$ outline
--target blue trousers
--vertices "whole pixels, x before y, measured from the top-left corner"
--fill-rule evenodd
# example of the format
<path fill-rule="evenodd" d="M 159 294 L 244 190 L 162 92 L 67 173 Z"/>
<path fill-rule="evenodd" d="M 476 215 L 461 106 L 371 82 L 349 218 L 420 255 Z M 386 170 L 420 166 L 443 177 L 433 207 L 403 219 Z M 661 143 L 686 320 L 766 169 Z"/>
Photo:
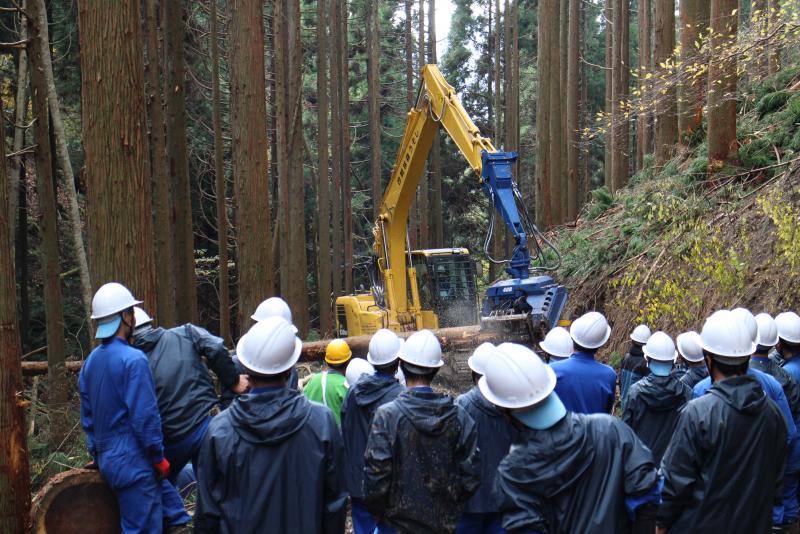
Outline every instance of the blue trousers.
<path fill-rule="evenodd" d="M 179 474 L 188 463 L 197 464 L 197 458 L 204 438 L 207 432 L 212 417 L 208 417 L 193 431 L 188 435 L 175 442 L 169 442 L 165 439 L 164 448 L 164 454 L 170 465 L 170 481 L 175 485 Z"/>
<path fill-rule="evenodd" d="M 174 526 L 188 523 L 191 518 L 185 511 L 183 501 L 173 485 L 165 480 L 157 480 L 152 466 L 132 435 L 121 435 L 110 440 L 97 454 L 97 462 L 102 475 L 116 495 L 120 509 L 122 534 L 161 533 L 164 526 Z"/>
<path fill-rule="evenodd" d="M 363 502 L 356 499 L 351 499 L 351 513 L 354 531 L 355 534 L 395 534 L 395 530 L 387 525 L 377 523 L 373 517 L 369 512 Z"/>
<path fill-rule="evenodd" d="M 498 513 L 463 513 L 457 526 L 456 534 L 505 534 L 506 532 L 502 527 L 502 515 Z"/>

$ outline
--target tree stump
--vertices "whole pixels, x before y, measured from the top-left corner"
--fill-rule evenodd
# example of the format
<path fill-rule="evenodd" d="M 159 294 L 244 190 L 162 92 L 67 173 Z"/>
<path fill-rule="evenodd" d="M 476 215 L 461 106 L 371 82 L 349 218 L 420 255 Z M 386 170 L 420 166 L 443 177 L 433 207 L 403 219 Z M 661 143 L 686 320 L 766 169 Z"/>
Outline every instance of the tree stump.
<path fill-rule="evenodd" d="M 111 489 L 105 482 L 97 470 L 73 469 L 54 476 L 44 485 L 34 498 L 32 509 L 32 534 L 115 534 L 120 532 L 120 515 L 117 501 Z"/>

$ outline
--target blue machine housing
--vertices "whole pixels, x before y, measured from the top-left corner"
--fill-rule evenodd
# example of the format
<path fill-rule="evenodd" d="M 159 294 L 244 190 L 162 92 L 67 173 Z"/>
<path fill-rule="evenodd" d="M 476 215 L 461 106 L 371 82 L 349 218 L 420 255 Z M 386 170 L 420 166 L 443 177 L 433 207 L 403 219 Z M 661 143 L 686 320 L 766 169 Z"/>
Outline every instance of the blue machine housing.
<path fill-rule="evenodd" d="M 523 315 L 529 317 L 528 328 L 539 330 L 544 326 L 544 332 L 556 326 L 567 300 L 567 292 L 563 285 L 558 284 L 549 276 L 531 276 L 531 256 L 528 244 L 528 237 L 518 208 L 516 187 L 514 183 L 512 171 L 518 156 L 517 152 L 501 152 L 489 153 L 485 151 L 482 154 L 482 189 L 499 214 L 515 239 L 515 245 L 512 256 L 506 271 L 513 279 L 498 281 L 487 289 L 482 305 L 482 319 L 516 319 Z"/>

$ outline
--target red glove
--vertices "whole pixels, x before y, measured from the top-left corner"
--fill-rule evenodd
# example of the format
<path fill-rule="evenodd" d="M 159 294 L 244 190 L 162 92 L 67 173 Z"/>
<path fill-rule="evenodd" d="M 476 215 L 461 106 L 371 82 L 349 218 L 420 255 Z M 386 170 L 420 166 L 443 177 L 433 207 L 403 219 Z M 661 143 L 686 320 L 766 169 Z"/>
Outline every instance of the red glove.
<path fill-rule="evenodd" d="M 165 479 L 169 477 L 170 471 L 170 465 L 167 459 L 163 458 L 160 462 L 154 464 L 154 468 L 159 479 Z"/>

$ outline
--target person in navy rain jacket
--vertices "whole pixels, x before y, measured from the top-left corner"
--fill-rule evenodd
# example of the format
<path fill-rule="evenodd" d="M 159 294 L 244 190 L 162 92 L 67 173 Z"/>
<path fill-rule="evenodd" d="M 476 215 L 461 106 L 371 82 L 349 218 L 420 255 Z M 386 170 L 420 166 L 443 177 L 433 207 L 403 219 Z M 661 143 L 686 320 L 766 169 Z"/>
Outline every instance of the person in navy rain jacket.
<path fill-rule="evenodd" d="M 93 459 L 92 467 L 97 467 L 116 495 L 119 504 L 122 533 L 160 533 L 163 529 L 185 525 L 190 519 L 175 488 L 167 479 L 170 469 L 164 456 L 161 423 L 153 380 L 145 353 L 130 346 L 129 341 L 135 326 L 133 306 L 141 303 L 120 283 L 107 283 L 98 290 L 92 301 L 92 319 L 98 320 L 96 336 L 103 343 L 91 352 L 80 373 L 81 424 L 86 434 L 88 450 Z"/>
<path fill-rule="evenodd" d="M 557 376 L 556 392 L 568 411 L 585 414 L 600 413 L 611 413 L 613 409 L 616 385 L 616 374 L 612 368 L 595 360 L 595 353 L 607 343 L 611 333 L 611 329 L 603 315 L 598 312 L 593 311 L 585 314 L 572 323 L 570 331 L 577 352 L 568 359 L 550 364 Z"/>

